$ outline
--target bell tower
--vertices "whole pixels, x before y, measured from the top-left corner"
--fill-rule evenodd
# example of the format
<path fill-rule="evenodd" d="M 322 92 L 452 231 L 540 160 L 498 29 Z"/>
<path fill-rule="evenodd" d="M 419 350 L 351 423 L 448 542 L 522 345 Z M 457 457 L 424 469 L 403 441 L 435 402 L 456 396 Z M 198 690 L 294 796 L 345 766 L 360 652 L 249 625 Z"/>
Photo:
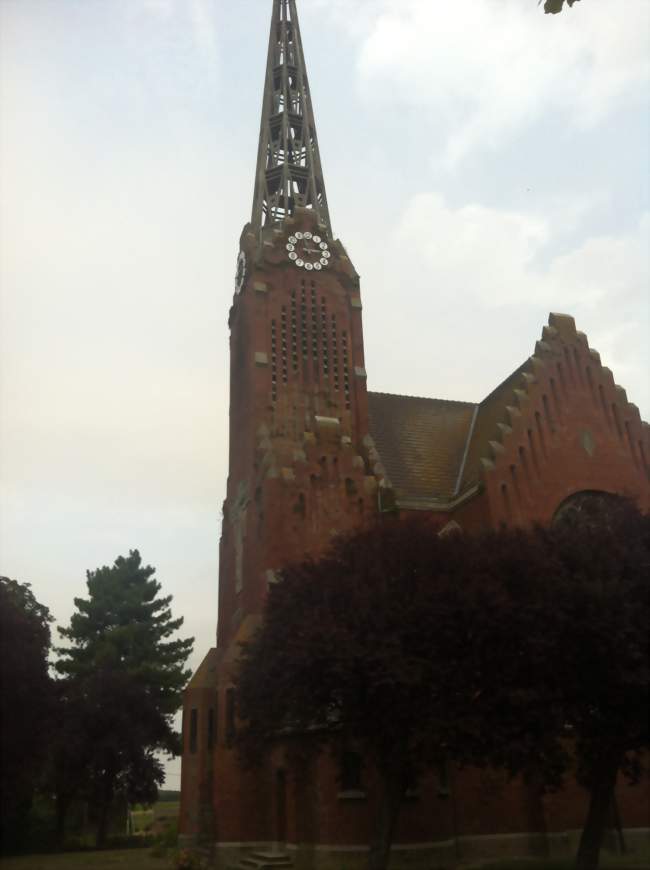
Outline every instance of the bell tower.
<path fill-rule="evenodd" d="M 220 557 L 218 647 L 231 642 L 245 618 L 261 613 L 268 584 L 275 581 L 279 569 L 288 562 L 324 551 L 334 534 L 357 525 L 375 504 L 375 477 L 367 473 L 363 439 L 368 435 L 368 413 L 363 348 L 359 278 L 341 242 L 333 236 L 295 0 L 274 0 L 268 51 L 251 221 L 242 229 L 234 298 L 229 319 L 231 360 L 229 477 L 224 512 Z"/>
<path fill-rule="evenodd" d="M 376 512 L 381 467 L 370 437 L 358 276 L 341 242 L 333 236 L 295 0 L 273 0 L 273 4 L 251 218 L 241 233 L 233 299 L 230 314 L 230 425 L 229 470 L 220 545 L 217 646 L 209 651 L 184 693 L 183 751 L 179 829 L 184 842 L 211 841 L 238 843 L 278 840 L 273 820 L 274 788 L 241 770 L 232 739 L 237 724 L 233 677 L 241 644 L 259 624 L 268 590 L 288 563 L 325 552 L 334 535 L 357 527 Z"/>

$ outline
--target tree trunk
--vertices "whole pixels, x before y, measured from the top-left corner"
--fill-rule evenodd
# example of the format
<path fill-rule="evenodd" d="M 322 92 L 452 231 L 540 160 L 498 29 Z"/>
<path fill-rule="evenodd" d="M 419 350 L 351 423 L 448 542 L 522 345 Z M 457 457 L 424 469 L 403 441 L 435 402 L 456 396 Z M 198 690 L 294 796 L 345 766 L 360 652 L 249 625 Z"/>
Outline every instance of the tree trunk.
<path fill-rule="evenodd" d="M 58 794 L 57 793 L 55 802 L 56 816 L 56 843 L 59 848 L 63 846 L 65 838 L 66 822 L 67 815 L 70 803 L 69 797 Z"/>
<path fill-rule="evenodd" d="M 99 816 L 97 821 L 96 848 L 104 848 L 107 842 L 109 813 L 112 804 L 114 788 L 114 776 L 112 772 L 106 771 L 103 778 L 99 808 Z"/>
<path fill-rule="evenodd" d="M 368 862 L 368 870 L 387 870 L 394 832 L 404 796 L 404 776 L 385 773 L 382 777 L 383 788 L 375 828 L 375 834 L 370 846 Z"/>
<path fill-rule="evenodd" d="M 619 758 L 608 757 L 602 760 L 595 769 L 593 783 L 589 791 L 590 795 L 587 816 L 583 829 L 576 859 L 576 870 L 598 870 L 600 854 L 609 813 L 613 799 L 619 764 Z"/>

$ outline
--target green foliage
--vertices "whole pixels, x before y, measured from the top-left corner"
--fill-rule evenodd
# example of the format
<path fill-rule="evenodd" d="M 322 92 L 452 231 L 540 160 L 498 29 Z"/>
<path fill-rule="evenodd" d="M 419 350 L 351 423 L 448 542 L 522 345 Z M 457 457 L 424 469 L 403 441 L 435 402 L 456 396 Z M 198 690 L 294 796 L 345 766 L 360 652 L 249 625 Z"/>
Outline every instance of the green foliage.
<path fill-rule="evenodd" d="M 153 577 L 154 568 L 142 565 L 138 551 L 131 551 L 128 557 L 119 557 L 112 567 L 103 567 L 87 574 L 88 598 L 75 598 L 77 612 L 72 616 L 70 627 L 58 630 L 69 645 L 57 649 L 60 657 L 55 667 L 61 676 L 66 712 L 61 728 L 57 756 L 58 765 L 64 772 L 59 785 L 62 794 L 70 783 L 73 793 L 81 785 L 95 810 L 98 822 L 98 842 L 105 840 L 108 809 L 117 793 L 123 794 L 129 803 L 153 803 L 157 796 L 157 785 L 165 780 L 163 769 L 155 754 L 159 751 L 175 754 L 179 751 L 179 736 L 173 729 L 172 717 L 181 704 L 181 692 L 190 675 L 184 664 L 192 649 L 193 639 L 176 639 L 172 637 L 182 624 L 182 618 L 173 619 L 170 607 L 171 596 L 158 598 L 161 586 Z"/>
<path fill-rule="evenodd" d="M 201 856 L 198 852 L 188 849 L 182 849 L 175 854 L 173 864 L 174 870 L 207 870 L 208 864 L 207 860 Z"/>
<path fill-rule="evenodd" d="M 36 832 L 29 829 L 29 814 L 34 788 L 44 763 L 48 720 L 52 703 L 52 685 L 49 677 L 47 660 L 50 644 L 50 623 L 52 619 L 47 608 L 36 600 L 29 585 L 1 576 L 0 581 L 0 689 L 2 696 L 2 713 L 0 719 L 0 839 L 4 849 L 16 847 Z"/>
<path fill-rule="evenodd" d="M 547 14 L 556 14 L 561 12 L 566 2 L 569 7 L 573 6 L 575 2 L 579 2 L 579 0 L 544 0 L 544 12 Z"/>
<path fill-rule="evenodd" d="M 384 794 L 369 867 L 385 868 L 391 834 L 409 778 L 446 757 L 463 764 L 494 765 L 549 789 L 560 786 L 575 758 L 577 778 L 592 792 L 591 807 L 581 846 L 581 867 L 595 868 L 617 773 L 638 778 L 640 754 L 650 745 L 647 712 L 649 663 L 650 519 L 624 500 L 588 494 L 564 507 L 553 529 L 503 531 L 479 536 L 448 535 L 441 538 L 427 520 L 384 517 L 376 526 L 337 541 L 323 560 L 288 567 L 270 591 L 262 628 L 243 650 L 237 688 L 243 726 L 238 737 L 242 756 L 255 763 L 280 736 L 308 731 L 313 738 L 344 748 L 351 739 L 378 771 Z"/>

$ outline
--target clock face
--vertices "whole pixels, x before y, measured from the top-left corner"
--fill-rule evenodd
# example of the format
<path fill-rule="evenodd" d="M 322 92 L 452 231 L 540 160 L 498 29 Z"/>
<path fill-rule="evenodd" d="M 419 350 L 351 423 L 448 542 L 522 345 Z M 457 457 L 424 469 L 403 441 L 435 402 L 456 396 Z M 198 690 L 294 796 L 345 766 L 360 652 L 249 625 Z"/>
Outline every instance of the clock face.
<path fill-rule="evenodd" d="M 288 237 L 286 248 L 289 259 L 299 268 L 309 271 L 319 271 L 328 266 L 331 255 L 327 242 L 319 236 L 308 231 L 304 232 L 298 232 Z"/>
<path fill-rule="evenodd" d="M 246 279 L 247 267 L 247 262 L 245 253 L 242 250 L 239 254 L 237 262 L 237 268 L 235 280 L 235 292 L 238 294 L 241 290 Z"/>

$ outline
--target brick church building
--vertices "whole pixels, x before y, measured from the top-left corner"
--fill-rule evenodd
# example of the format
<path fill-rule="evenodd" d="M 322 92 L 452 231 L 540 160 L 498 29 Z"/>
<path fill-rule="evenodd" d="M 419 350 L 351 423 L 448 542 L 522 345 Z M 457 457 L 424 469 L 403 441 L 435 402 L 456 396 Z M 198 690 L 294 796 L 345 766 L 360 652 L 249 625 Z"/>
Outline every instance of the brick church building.
<path fill-rule="evenodd" d="M 325 551 L 334 535 L 355 528 L 381 510 L 428 511 L 466 531 L 508 525 L 551 522 L 561 505 L 587 491 L 635 497 L 642 508 L 649 509 L 650 429 L 569 315 L 551 314 L 531 355 L 482 401 L 471 403 L 372 392 L 367 389 L 359 276 L 341 241 L 333 238 L 295 0 L 274 0 L 268 54 L 252 214 L 241 235 L 234 299 L 229 317 L 231 363 L 229 472 L 220 547 L 217 647 L 210 649 L 185 691 L 180 829 L 184 841 L 212 845 L 218 868 L 234 866 L 248 854 L 273 847 L 284 851 L 295 868 L 354 868 L 364 866 L 375 798 L 370 770 L 363 781 L 324 751 L 309 772 L 295 770 L 280 744 L 262 771 L 242 772 L 232 745 L 237 713 L 231 677 L 240 644 L 259 624 L 267 590 L 285 563 Z M 526 854 L 545 847 L 559 852 L 573 844 L 584 820 L 585 798 L 579 791 L 542 797 L 520 782 L 509 783 L 497 772 L 448 770 L 448 776 L 425 779 L 400 816 L 393 853 L 403 866 L 418 868 L 488 853 Z M 647 828 L 647 807 L 636 790 L 621 784 L 617 799 L 618 825 L 632 838 L 634 829 Z"/>

